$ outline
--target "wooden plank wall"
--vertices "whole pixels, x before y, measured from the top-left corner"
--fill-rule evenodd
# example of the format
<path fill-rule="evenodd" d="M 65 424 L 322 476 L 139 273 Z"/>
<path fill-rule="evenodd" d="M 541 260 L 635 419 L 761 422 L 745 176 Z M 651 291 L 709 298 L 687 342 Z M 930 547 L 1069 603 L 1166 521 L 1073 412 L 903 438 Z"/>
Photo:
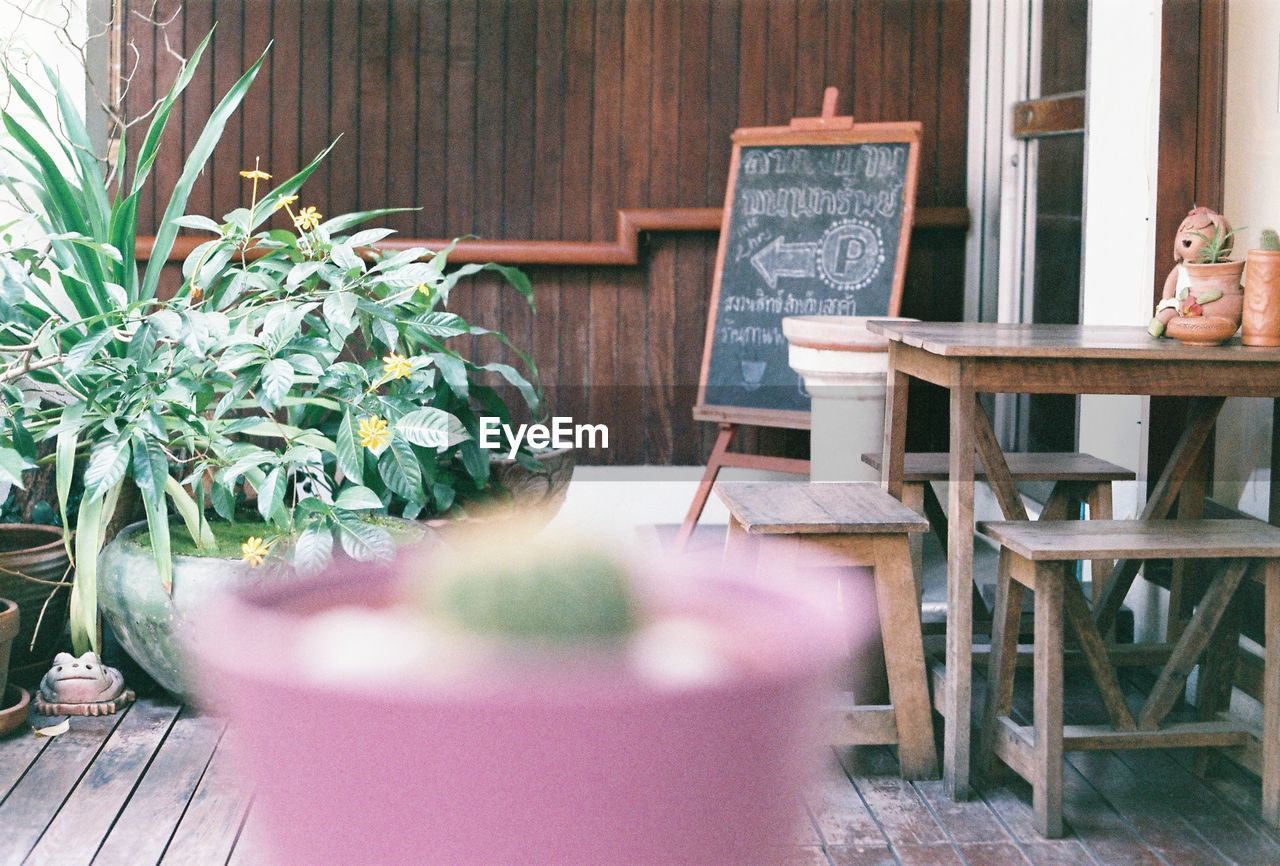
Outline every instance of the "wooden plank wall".
<path fill-rule="evenodd" d="M 222 93 L 273 39 L 266 67 L 192 196 L 191 211 L 220 215 L 240 203 L 245 192 L 237 172 L 261 155 L 264 168 L 284 176 L 341 134 L 339 145 L 305 190 L 302 204 L 315 204 L 326 214 L 392 205 L 417 205 L 421 210 L 386 220 L 406 235 L 437 237 L 472 233 L 490 238 L 609 239 L 617 207 L 722 205 L 732 129 L 818 113 L 825 84 L 842 88 L 840 110 L 863 120 L 921 119 L 925 130 L 919 193 L 920 206 L 964 206 L 969 6 L 965 0 L 259 0 L 161 0 L 158 17 L 176 16 L 162 33 L 136 15 L 129 18 L 127 38 L 137 47 L 139 70 L 127 99 L 130 113 L 145 111 L 178 69 L 164 42 L 187 55 L 216 21 L 214 43 L 179 112 L 183 153 Z M 612 448 L 594 459 L 608 463 L 693 464 L 705 457 L 713 430 L 692 420 L 716 236 L 659 234 L 650 237 L 642 265 L 628 269 L 533 268 L 539 310 L 533 318 L 492 282 L 481 280 L 456 295 L 455 310 L 532 348 L 545 377 L 556 413 L 611 426 Z M 963 231 L 941 229 L 914 233 L 903 314 L 937 320 L 958 319 L 962 313 Z M 927 398 L 916 405 L 915 447 L 941 447 L 946 408 Z M 743 447 L 793 452 L 804 447 L 802 433 L 748 430 Z M 159 187 L 169 189 L 180 168 L 176 135 L 158 165 Z M 142 231 L 151 229 L 163 204 L 143 198 Z M 150 10 L 152 0 L 128 0 L 132 6 Z"/>

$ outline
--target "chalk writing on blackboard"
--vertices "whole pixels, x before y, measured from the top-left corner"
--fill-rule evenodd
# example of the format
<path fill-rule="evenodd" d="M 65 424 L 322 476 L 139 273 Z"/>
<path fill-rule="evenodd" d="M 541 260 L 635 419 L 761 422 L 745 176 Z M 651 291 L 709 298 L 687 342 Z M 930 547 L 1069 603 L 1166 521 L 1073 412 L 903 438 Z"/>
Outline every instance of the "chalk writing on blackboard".
<path fill-rule="evenodd" d="M 788 365 L 788 344 L 781 330 L 782 317 L 797 315 L 887 315 L 896 313 L 895 295 L 900 291 L 904 222 L 908 190 L 913 195 L 912 151 L 914 135 L 891 141 L 740 145 L 726 205 L 730 208 L 722 249 L 713 324 L 709 331 L 702 408 L 713 406 L 793 413 L 807 413 L 810 401 L 799 377 Z"/>

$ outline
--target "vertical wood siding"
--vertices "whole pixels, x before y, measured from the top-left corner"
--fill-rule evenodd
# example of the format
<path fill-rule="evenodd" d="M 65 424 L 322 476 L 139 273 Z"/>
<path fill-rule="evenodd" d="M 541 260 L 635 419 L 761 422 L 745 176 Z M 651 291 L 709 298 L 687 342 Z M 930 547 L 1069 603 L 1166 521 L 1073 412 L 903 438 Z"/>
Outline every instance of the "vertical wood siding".
<path fill-rule="evenodd" d="M 217 31 L 203 66 L 188 91 L 156 172 L 160 188 L 170 188 L 180 168 L 176 149 L 189 149 L 215 101 L 272 40 L 275 45 L 242 111 L 229 124 L 215 160 L 194 188 L 190 211 L 218 216 L 238 205 L 244 192 L 237 171 L 257 158 L 278 177 L 292 172 L 339 135 L 342 139 L 302 196 L 326 213 L 400 205 L 422 208 L 386 220 L 405 235 L 440 237 L 472 233 L 491 238 L 609 239 L 616 207 L 722 205 L 732 129 L 819 113 L 824 85 L 841 87 L 840 111 L 865 120 L 922 120 L 925 132 L 919 188 L 920 206 L 964 206 L 969 9 L 966 0 L 318 0 L 164 0 L 177 17 L 166 32 L 174 48 L 188 55 L 216 21 Z M 476 323 L 503 329 L 539 360 L 556 413 L 611 425 L 612 448 L 593 457 L 611 463 L 692 464 L 704 458 L 713 429 L 692 419 L 716 241 L 712 234 L 650 236 L 641 265 L 631 268 L 531 268 L 539 305 L 535 317 L 489 280 L 456 293 L 455 310 Z M 963 233 L 923 229 L 913 236 L 903 314 L 930 319 L 959 319 L 962 311 Z M 143 112 L 174 76 L 177 64 L 150 26 L 131 16 L 127 35 L 139 51 L 139 72 L 128 97 L 131 114 Z M 945 408 L 926 396 L 913 404 L 913 448 L 938 447 L 945 438 Z M 802 433 L 760 429 L 744 433 L 743 447 L 779 451 L 804 447 Z M 162 204 L 151 197 L 141 207 L 142 231 L 152 230 Z"/>

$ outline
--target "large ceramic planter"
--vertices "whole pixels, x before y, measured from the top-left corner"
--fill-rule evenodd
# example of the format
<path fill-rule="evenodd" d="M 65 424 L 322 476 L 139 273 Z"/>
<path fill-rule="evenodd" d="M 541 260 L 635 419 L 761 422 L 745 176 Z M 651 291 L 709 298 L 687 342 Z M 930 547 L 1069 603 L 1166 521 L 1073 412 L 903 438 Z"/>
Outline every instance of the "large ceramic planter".
<path fill-rule="evenodd" d="M 104 619 L 125 651 L 164 689 L 180 697 L 188 694 L 185 659 L 177 637 L 178 630 L 199 614 L 210 598 L 221 590 L 280 578 L 280 570 L 264 566 L 254 569 L 238 559 L 174 555 L 172 593 L 165 591 L 156 568 L 152 551 L 141 543 L 147 536 L 147 524 L 143 521 L 126 526 L 104 549 L 99 557 L 98 580 L 99 607 Z"/>
<path fill-rule="evenodd" d="M 1242 322 L 1242 341 L 1246 346 L 1280 347 L 1280 251 L 1255 249 L 1248 252 L 1248 263 L 1244 287 L 1244 310 Z"/>
<path fill-rule="evenodd" d="M 493 458 L 490 465 L 491 481 L 503 493 L 493 499 L 457 509 L 443 516 L 426 519 L 424 523 L 434 531 L 447 533 L 457 526 L 481 522 L 495 524 L 495 531 L 505 521 L 519 521 L 523 527 L 543 527 L 554 519 L 566 499 L 576 464 L 574 448 L 545 450 L 537 455 L 542 467 L 539 471 L 529 469 L 514 459 L 506 457 Z"/>
<path fill-rule="evenodd" d="M 255 809 L 277 863 L 307 863 L 742 864 L 771 864 L 797 825 L 802 790 L 823 752 L 822 710 L 839 650 L 829 606 L 791 586 L 768 586 L 721 573 L 679 574 L 690 612 L 731 611 L 748 625 L 761 663 L 714 682 L 680 687 L 649 685 L 570 660 L 555 669 L 499 670 L 464 682 L 339 683 L 308 675 L 304 660 L 308 618 L 336 606 L 385 604 L 393 597 L 391 569 L 386 566 L 350 574 L 338 569 L 314 583 L 243 592 L 217 602 L 197 625 L 194 646 L 200 695 L 238 727 L 244 768 L 255 785 Z"/>
<path fill-rule="evenodd" d="M 62 642 L 67 621 L 70 590 L 69 563 L 60 528 L 33 524 L 1 524 L 0 529 L 0 597 L 11 599 L 18 605 L 20 622 L 9 660 L 15 680 L 37 679 L 48 666 Z M 66 579 L 64 586 L 56 585 Z"/>
<path fill-rule="evenodd" d="M 103 551 L 99 559 L 98 592 L 100 613 L 125 651 L 162 687 L 176 696 L 186 696 L 190 693 L 186 656 L 177 634 L 199 615 L 210 598 L 235 588 L 283 583 L 294 578 L 293 570 L 282 560 L 271 559 L 254 569 L 240 559 L 174 555 L 172 593 L 165 592 L 156 569 L 152 551 L 141 543 L 148 537 L 145 520 L 124 528 Z M 413 545 L 424 539 L 425 529 L 416 522 L 383 516 L 376 520 L 391 533 L 396 546 Z M 334 556 L 349 563 L 337 548 Z M 235 635 L 234 627 L 226 635 Z"/>
<path fill-rule="evenodd" d="M 575 467 L 574 449 L 545 450 L 537 455 L 543 468 L 540 472 L 528 469 L 513 459 L 505 457 L 495 458 L 491 464 L 492 480 L 511 496 L 511 507 L 524 515 L 535 516 L 538 522 L 546 523 L 555 517 L 565 500 Z"/>

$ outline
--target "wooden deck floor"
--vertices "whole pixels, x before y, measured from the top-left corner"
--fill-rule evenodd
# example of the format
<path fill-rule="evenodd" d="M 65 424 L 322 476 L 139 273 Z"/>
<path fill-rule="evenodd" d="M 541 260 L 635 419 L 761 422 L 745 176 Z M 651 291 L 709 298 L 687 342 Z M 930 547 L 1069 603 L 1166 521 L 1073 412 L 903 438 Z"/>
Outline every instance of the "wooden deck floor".
<path fill-rule="evenodd" d="M 947 800 L 939 782 L 905 782 L 898 778 L 893 750 L 885 747 L 834 750 L 822 784 L 807 801 L 807 822 L 791 845 L 780 839 L 781 861 L 796 866 L 875 864 L 1264 864 L 1280 863 L 1280 834 L 1260 822 L 1258 781 L 1225 761 L 1204 781 L 1192 774 L 1190 752 L 1099 752 L 1070 755 L 1066 783 L 1067 839 L 1046 842 L 1032 828 L 1029 787 L 1007 774 L 1005 784 L 962 804 Z M 70 733 L 41 740 L 26 732 L 0 741 L 0 864 L 261 864 L 270 862 L 255 831 L 250 792 L 236 779 L 228 733 L 220 722 L 163 699 L 146 698 L 116 717 L 72 719 Z M 1090 714 L 1092 699 L 1084 681 L 1072 686 L 1072 706 Z M 1024 682 L 1018 698 L 1029 702 L 1031 692 Z"/>
<path fill-rule="evenodd" d="M 822 783 L 805 804 L 807 818 L 795 840 L 779 840 L 780 862 L 793 866 L 859 866 L 863 864 L 1045 864 L 1188 864 L 1280 864 L 1280 833 L 1261 822 L 1259 781 L 1223 759 L 1217 761 L 1212 775 L 1204 781 L 1191 772 L 1193 756 L 1189 751 L 1097 752 L 1069 754 L 1065 796 L 1067 839 L 1045 841 L 1033 830 L 1029 787 L 1008 772 L 1003 783 L 962 804 L 946 799 L 940 782 L 905 782 L 899 778 L 893 750 L 884 746 L 833 751 Z M 0 740 L 0 866 L 11 864 L 237 864 L 243 866 L 271 863 L 255 825 L 251 794 L 235 776 L 232 736 L 219 721 L 153 696 L 115 717 L 72 719 L 70 732 L 52 739 L 37 739 L 27 732 Z M 1106 712 L 1082 672 L 1068 672 L 1068 719 L 1085 723 L 1104 721 Z M 1020 671 L 1014 707 L 1028 717 L 1032 694 L 1026 671 Z M 979 675 L 973 708 L 980 713 L 983 684 Z M 699 532 L 698 539 L 717 546 L 721 536 Z M 940 581 L 936 560 L 925 575 Z"/>

